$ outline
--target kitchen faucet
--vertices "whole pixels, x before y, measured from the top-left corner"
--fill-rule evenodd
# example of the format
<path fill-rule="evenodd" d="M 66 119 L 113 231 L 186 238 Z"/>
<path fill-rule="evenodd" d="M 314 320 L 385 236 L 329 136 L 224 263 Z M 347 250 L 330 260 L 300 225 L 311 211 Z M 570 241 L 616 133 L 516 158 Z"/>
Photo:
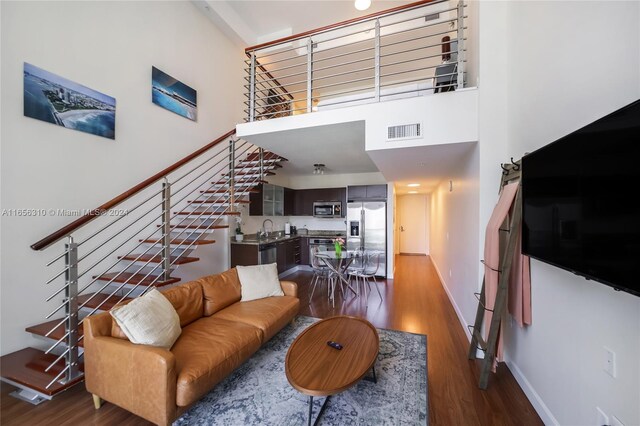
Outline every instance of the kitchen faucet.
<path fill-rule="evenodd" d="M 263 222 L 262 226 L 262 230 L 260 234 L 260 237 L 267 236 L 268 234 L 266 231 L 266 223 L 269 222 L 271 223 L 271 227 L 270 228 L 271 232 L 273 232 L 273 221 L 270 219 L 265 219 Z"/>

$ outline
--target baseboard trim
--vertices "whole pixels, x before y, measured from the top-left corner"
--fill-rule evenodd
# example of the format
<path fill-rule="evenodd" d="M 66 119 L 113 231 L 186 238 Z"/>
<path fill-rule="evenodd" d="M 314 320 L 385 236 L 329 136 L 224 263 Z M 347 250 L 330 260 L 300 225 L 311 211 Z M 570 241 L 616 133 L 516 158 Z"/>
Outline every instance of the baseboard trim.
<path fill-rule="evenodd" d="M 469 329 L 460 309 L 447 286 L 446 282 L 443 277 L 434 259 L 431 256 L 431 261 L 443 287 L 453 307 L 466 335 L 469 342 L 471 341 L 471 335 Z"/>
<path fill-rule="evenodd" d="M 408 253 L 400 252 L 399 255 L 402 256 L 427 256 L 427 254 L 423 253 Z"/>
<path fill-rule="evenodd" d="M 536 411 L 545 425 L 553 425 L 558 426 L 560 424 L 554 416 L 551 411 L 516 364 L 509 359 L 507 354 L 505 352 L 505 363 Z"/>
<path fill-rule="evenodd" d="M 505 349 L 505 363 L 539 416 L 545 425 L 552 425 L 556 426 L 560 425 L 542 399 L 516 364 L 509 359 L 508 354 Z M 433 257 L 431 257 L 432 263 L 436 272 L 465 332 L 470 343 L 471 335 L 465 320 L 446 283 Z M 481 351 L 477 351 L 477 356 L 480 360 L 483 354 Z"/>
<path fill-rule="evenodd" d="M 312 271 L 312 268 L 306 265 L 299 265 L 290 269 L 279 274 L 279 278 L 284 278 L 295 273 L 295 272 L 302 271 Z"/>

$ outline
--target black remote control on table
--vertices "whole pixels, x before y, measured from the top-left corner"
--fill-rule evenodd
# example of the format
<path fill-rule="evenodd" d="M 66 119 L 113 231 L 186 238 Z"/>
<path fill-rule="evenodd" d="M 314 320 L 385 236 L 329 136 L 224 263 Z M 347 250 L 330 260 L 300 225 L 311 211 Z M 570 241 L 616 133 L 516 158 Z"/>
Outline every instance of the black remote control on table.
<path fill-rule="evenodd" d="M 336 342 L 332 341 L 328 341 L 327 344 L 329 346 L 335 349 L 340 350 L 344 347 L 340 344 Z"/>

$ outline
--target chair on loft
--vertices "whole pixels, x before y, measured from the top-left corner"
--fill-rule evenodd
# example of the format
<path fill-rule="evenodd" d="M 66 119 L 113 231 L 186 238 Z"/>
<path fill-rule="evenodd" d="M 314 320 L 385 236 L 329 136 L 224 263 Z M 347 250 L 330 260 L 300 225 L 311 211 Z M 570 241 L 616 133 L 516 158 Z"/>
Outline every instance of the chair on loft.
<path fill-rule="evenodd" d="M 313 276 L 310 283 L 312 290 L 309 299 L 309 303 L 310 305 L 318 282 L 329 284 L 329 280 L 330 270 L 317 256 L 320 252 L 316 246 L 311 253 L 311 264 L 313 271 Z"/>
<path fill-rule="evenodd" d="M 368 305 L 368 298 L 371 291 L 371 282 L 372 280 L 382 302 L 383 298 L 377 283 L 376 276 L 380 268 L 380 259 L 383 254 L 382 252 L 365 252 L 363 258 L 364 268 L 360 271 L 354 271 L 349 273 L 349 281 L 355 278 L 356 284 L 356 289 L 359 296 L 360 294 L 360 282 L 362 285 L 362 290 Z M 367 286 L 369 291 L 367 293 Z"/>
<path fill-rule="evenodd" d="M 442 64 L 436 67 L 434 79 L 434 93 L 448 92 L 456 90 L 458 66 L 457 57 L 457 41 L 450 42 L 450 37 L 445 35 L 442 39 Z"/>

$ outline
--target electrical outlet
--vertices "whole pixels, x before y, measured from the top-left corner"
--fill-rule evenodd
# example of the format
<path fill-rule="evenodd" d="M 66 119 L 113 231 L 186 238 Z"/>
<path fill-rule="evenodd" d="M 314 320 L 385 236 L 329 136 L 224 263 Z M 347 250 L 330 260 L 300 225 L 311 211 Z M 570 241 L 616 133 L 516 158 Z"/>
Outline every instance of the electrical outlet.
<path fill-rule="evenodd" d="M 624 425 L 616 416 L 612 416 L 611 422 L 611 426 L 624 426 Z"/>
<path fill-rule="evenodd" d="M 604 371 L 612 377 L 616 379 L 616 357 L 615 352 L 608 348 L 604 346 L 605 354 L 604 367 Z"/>
<path fill-rule="evenodd" d="M 609 426 L 609 419 L 607 415 L 598 407 L 596 407 L 597 415 L 597 421 L 596 425 L 601 426 Z"/>

